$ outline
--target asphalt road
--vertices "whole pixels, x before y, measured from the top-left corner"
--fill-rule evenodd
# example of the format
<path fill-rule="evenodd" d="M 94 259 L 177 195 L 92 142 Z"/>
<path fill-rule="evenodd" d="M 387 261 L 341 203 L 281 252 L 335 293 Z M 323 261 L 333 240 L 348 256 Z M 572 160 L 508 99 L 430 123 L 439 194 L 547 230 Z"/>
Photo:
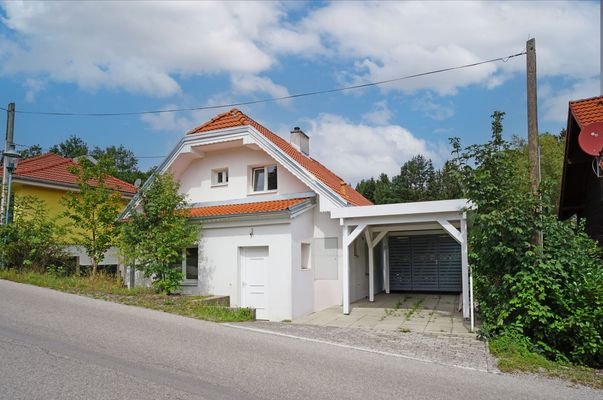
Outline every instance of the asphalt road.
<path fill-rule="evenodd" d="M 48 290 L 0 280 L 0 399 L 213 399 L 447 399 L 603 399 L 603 392 L 584 388 L 574 388 L 560 382 L 529 377 L 494 374 L 449 367 L 283 337 L 241 330 L 230 327 Z"/>

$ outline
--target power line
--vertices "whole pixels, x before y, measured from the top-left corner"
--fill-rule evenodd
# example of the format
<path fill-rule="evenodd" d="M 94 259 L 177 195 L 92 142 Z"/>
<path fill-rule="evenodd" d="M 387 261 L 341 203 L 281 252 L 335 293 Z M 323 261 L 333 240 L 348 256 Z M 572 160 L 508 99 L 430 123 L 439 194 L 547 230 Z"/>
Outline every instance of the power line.
<path fill-rule="evenodd" d="M 362 84 L 330 89 L 299 93 L 291 95 L 232 103 L 217 105 L 186 108 L 179 108 L 158 110 L 125 112 L 101 113 L 56 112 L 15 110 L 16 113 L 52 116 L 72 116 L 95 117 L 132 116 L 137 115 L 156 114 L 182 112 L 215 109 L 242 106 L 298 98 L 346 91 L 376 86 L 435 74 L 468 68 L 495 62 L 507 62 L 512 58 L 527 54 L 525 50 L 505 57 L 500 57 L 478 62 L 452 67 L 445 68 L 414 74 L 396 78 Z M 0 107 L 1 110 L 8 111 L 4 108 Z"/>

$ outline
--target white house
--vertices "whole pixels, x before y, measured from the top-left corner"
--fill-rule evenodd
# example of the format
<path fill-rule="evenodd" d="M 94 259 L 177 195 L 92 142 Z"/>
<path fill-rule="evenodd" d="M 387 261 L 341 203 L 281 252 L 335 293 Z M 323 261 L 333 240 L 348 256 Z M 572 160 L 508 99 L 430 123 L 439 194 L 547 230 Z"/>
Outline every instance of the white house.
<path fill-rule="evenodd" d="M 335 305 L 343 305 L 343 312 L 349 315 L 353 301 L 367 297 L 373 301 L 376 292 L 395 290 L 463 293 L 464 318 L 470 317 L 469 274 L 467 262 L 465 200 L 455 200 L 385 205 L 374 205 L 310 155 L 310 138 L 298 128 L 294 128 L 289 142 L 272 132 L 238 110 L 233 109 L 188 132 L 159 167 L 159 172 L 169 172 L 180 181 L 182 193 L 186 194 L 190 207 L 191 222 L 203 224 L 202 233 L 197 246 L 185 250 L 183 290 L 190 293 L 229 295 L 232 305 L 256 308 L 257 318 L 280 321 L 293 319 Z M 135 197 L 126 212 L 137 203 Z"/>

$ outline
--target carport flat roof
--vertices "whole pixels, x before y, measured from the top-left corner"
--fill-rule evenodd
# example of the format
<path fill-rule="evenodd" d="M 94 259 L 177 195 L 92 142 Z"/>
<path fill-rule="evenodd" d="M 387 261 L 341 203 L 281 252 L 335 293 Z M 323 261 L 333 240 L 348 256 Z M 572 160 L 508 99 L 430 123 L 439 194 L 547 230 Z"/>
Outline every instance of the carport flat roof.
<path fill-rule="evenodd" d="M 403 203 L 376 205 L 347 207 L 337 208 L 331 211 L 331 218 L 358 218 L 369 217 L 392 216 L 414 215 L 421 214 L 450 213 L 462 213 L 464 210 L 472 207 L 472 203 L 467 199 L 455 199 L 451 200 L 427 201 L 419 202 Z"/>

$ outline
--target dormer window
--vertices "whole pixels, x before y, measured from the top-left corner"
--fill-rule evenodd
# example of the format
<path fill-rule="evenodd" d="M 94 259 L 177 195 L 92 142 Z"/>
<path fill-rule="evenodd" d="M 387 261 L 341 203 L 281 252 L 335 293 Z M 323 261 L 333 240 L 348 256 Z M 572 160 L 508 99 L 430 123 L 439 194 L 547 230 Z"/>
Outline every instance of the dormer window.
<path fill-rule="evenodd" d="M 228 184 L 229 178 L 228 170 L 227 168 L 223 168 L 221 169 L 217 169 L 212 171 L 212 186 L 223 186 Z"/>
<path fill-rule="evenodd" d="M 255 168 L 252 169 L 252 192 L 259 192 L 272 191 L 277 190 L 277 169 L 276 165 L 270 165 L 272 166 L 267 166 Z"/>

